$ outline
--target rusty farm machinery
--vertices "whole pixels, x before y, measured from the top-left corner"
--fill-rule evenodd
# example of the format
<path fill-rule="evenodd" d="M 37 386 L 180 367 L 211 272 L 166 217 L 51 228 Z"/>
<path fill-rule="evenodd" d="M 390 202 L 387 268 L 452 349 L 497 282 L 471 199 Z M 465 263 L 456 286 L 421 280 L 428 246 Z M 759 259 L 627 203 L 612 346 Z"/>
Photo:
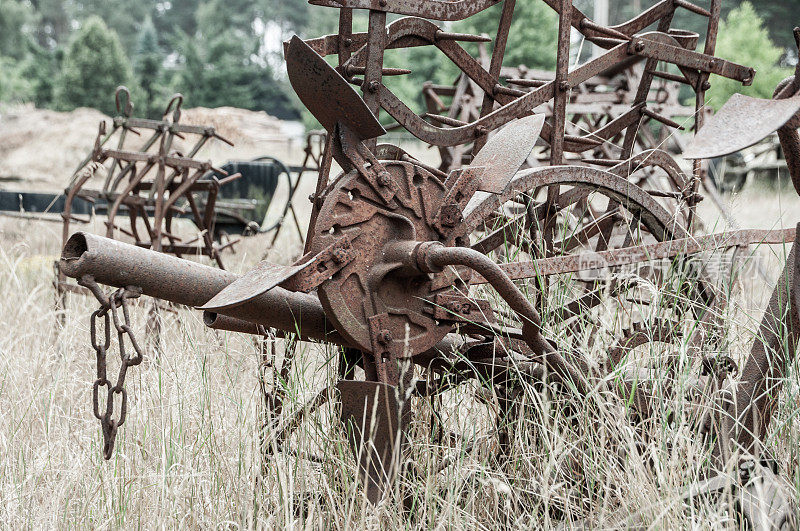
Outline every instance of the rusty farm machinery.
<path fill-rule="evenodd" d="M 77 167 L 63 193 L 0 191 L 0 215 L 62 222 L 63 244 L 68 240 L 76 224 L 88 224 L 94 215 L 105 217 L 106 237 L 131 241 L 135 245 L 182 257 L 204 257 L 224 269 L 222 253 L 233 248 L 241 236 L 266 234 L 270 237 L 268 246 L 272 248 L 284 228 L 292 225 L 301 244 L 305 235 L 294 207 L 299 184 L 318 169 L 324 142 L 324 132 L 312 131 L 307 135 L 303 161 L 298 165 L 289 166 L 272 156 L 263 156 L 253 160 L 229 161 L 217 168 L 208 160 L 201 160 L 197 157 L 211 139 L 233 146 L 211 126 L 181 123 L 183 96 L 176 93 L 169 101 L 160 120 L 133 117 L 134 106 L 127 88 L 120 85 L 114 94 L 118 115 L 109 122 L 101 121 L 92 151 Z M 87 292 L 57 271 L 55 284 L 59 300 L 68 292 Z M 177 219 L 187 219 L 192 225 L 191 234 L 179 236 L 172 227 Z M 279 185 L 286 190 L 275 216 L 267 215 Z"/>
<path fill-rule="evenodd" d="M 80 231 L 67 239 L 60 263 L 62 273 L 92 290 L 101 306 L 92 316 L 92 342 L 99 364 L 94 389 L 94 413 L 102 425 L 107 458 L 127 414 L 126 371 L 143 359 L 128 323 L 128 300 L 142 294 L 201 309 L 210 327 L 253 334 L 269 331 L 335 345 L 340 379 L 313 404 L 334 398 L 355 451 L 367 498 L 377 503 L 400 470 L 414 398 L 435 396 L 467 382 L 491 389 L 497 403 L 498 452 L 508 452 L 513 427 L 506 422 L 522 380 L 557 389 L 576 400 L 606 391 L 630 406 L 629 422 L 646 423 L 665 398 L 687 390 L 669 380 L 678 362 L 696 365 L 690 396 L 697 408 L 694 432 L 709 445 L 709 477 L 694 493 L 734 489 L 742 512 L 755 525 L 795 525 L 793 511 L 761 449 L 788 365 L 794 360 L 800 328 L 800 267 L 796 229 L 699 233 L 696 208 L 705 174 L 701 160 L 740 150 L 777 130 L 795 186 L 800 194 L 800 70 L 778 86 L 773 101 L 736 96 L 714 117 L 706 120 L 704 100 L 711 73 L 750 84 L 754 70 L 714 56 L 720 1 L 711 0 L 707 9 L 683 0 L 663 0 L 626 23 L 603 27 L 565 0 L 545 0 L 559 15 L 557 67 L 550 79 L 513 78 L 513 88 L 500 83 L 504 50 L 515 0 L 311 0 L 312 4 L 339 10 L 339 33 L 305 41 L 296 36 L 284 45 L 288 77 L 300 100 L 327 130 L 303 257 L 288 267 L 264 260 L 243 276 Z M 723 330 L 727 297 L 693 255 L 757 244 L 793 244 L 750 352 L 741 369 L 727 353 Z M 384 83 L 384 77 L 406 72 L 383 67 L 385 50 L 432 45 L 461 69 L 480 105 L 457 118 L 415 114 Z M 693 161 L 688 172 L 666 151 L 650 144 L 641 150 L 639 130 L 652 120 L 670 128 L 679 125 L 656 111 L 650 99 L 655 79 L 682 83 L 695 91 L 694 136 L 683 156 Z M 585 121 L 586 109 L 570 110 L 575 97 L 600 74 L 635 63 L 644 63 L 631 97 L 598 119 Z M 393 145 L 378 143 L 385 130 L 378 118 L 383 111 L 430 147 L 461 149 L 460 163 L 434 168 Z M 486 40 L 480 36 L 449 32 L 436 23 L 461 20 L 496 4 L 503 4 L 489 64 L 474 59 L 459 43 Z M 615 340 L 601 358 L 587 354 L 574 331 L 603 321 Z M 701 52 L 695 51 L 700 36 L 670 27 L 676 10 L 686 10 L 708 21 Z M 570 32 L 574 30 L 605 51 L 570 68 Z M 689 344 L 693 361 L 670 356 L 642 360 L 640 346 Z M 666 259 L 674 271 L 643 270 L 650 291 L 621 268 Z M 105 373 L 113 328 L 120 337 L 120 373 L 116 380 Z M 368 10 L 368 32 L 353 32 L 353 10 Z M 734 462 L 740 473 L 735 484 L 715 473 Z M 774 496 L 767 501 L 753 493 L 767 482 Z M 648 187 L 656 171 L 669 187 Z M 545 147 L 543 160 L 530 160 L 537 143 Z M 135 352 L 126 354 L 122 339 L 130 336 Z M 343 171 L 331 178 L 333 160 Z M 337 56 L 334 68 L 323 57 Z M 387 14 L 402 15 L 387 24 Z M 100 285 L 116 288 L 109 296 Z"/>

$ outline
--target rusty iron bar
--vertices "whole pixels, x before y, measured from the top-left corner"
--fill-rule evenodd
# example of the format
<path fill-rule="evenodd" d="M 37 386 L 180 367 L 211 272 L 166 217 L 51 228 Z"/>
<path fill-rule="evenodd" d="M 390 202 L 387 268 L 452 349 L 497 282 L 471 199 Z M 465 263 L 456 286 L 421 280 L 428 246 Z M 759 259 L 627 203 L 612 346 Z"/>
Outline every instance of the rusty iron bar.
<path fill-rule="evenodd" d="M 59 262 L 59 269 L 67 276 L 78 279 L 90 274 L 98 283 L 114 287 L 140 286 L 144 295 L 191 307 L 201 306 L 239 277 L 236 274 L 107 238 L 78 231 L 69 239 Z M 296 332 L 300 337 L 345 344 L 326 317 L 317 299 L 310 295 L 289 292 L 280 288 L 276 288 L 254 299 L 248 304 L 228 310 L 225 315 L 257 324 Z"/>
<path fill-rule="evenodd" d="M 779 230 L 765 230 L 751 229 L 672 240 L 656 243 L 604 251 L 583 255 L 579 254 L 539 259 L 535 261 L 506 263 L 499 266 L 512 280 L 575 272 L 605 267 L 616 267 L 675 257 L 681 255 L 690 255 L 712 250 L 747 246 L 755 244 L 782 244 L 794 241 L 795 228 Z M 480 276 L 475 276 L 470 280 L 470 284 L 482 284 L 488 281 Z"/>

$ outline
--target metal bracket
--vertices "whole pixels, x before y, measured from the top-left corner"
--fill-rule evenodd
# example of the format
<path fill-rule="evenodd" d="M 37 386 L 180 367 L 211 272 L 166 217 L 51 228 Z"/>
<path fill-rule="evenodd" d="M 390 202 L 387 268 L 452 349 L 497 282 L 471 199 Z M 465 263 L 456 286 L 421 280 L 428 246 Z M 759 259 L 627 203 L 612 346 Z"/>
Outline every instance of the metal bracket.
<path fill-rule="evenodd" d="M 397 363 L 397 359 L 402 356 L 402 344 L 395 341 L 395 335 L 397 331 L 393 331 L 390 326 L 388 313 L 384 313 L 369 317 L 369 322 L 370 336 L 373 354 L 379 381 L 391 385 L 395 386 L 399 384 L 399 368 Z"/>
<path fill-rule="evenodd" d="M 474 299 L 460 294 L 444 293 L 436 294 L 433 304 L 433 315 L 434 319 L 479 324 L 496 324 L 497 320 L 489 301 L 480 299 Z"/>
<path fill-rule="evenodd" d="M 282 287 L 291 291 L 308 293 L 314 289 L 348 264 L 355 258 L 356 254 L 352 246 L 350 238 L 345 236 L 313 257 L 310 261 L 305 263 L 301 269 L 279 284 Z"/>
<path fill-rule="evenodd" d="M 393 199 L 398 188 L 391 175 L 355 133 L 343 123 L 336 123 L 335 134 L 338 142 L 334 143 L 334 148 L 338 148 L 342 152 L 334 154 L 334 158 L 345 168 L 344 160 L 364 178 L 379 197 L 388 205 Z"/>
<path fill-rule="evenodd" d="M 454 229 L 463 221 L 463 213 L 464 209 L 478 189 L 485 168 L 472 166 L 455 170 L 449 175 L 445 183 L 448 190 L 431 222 L 438 232 L 444 236 L 449 236 Z"/>

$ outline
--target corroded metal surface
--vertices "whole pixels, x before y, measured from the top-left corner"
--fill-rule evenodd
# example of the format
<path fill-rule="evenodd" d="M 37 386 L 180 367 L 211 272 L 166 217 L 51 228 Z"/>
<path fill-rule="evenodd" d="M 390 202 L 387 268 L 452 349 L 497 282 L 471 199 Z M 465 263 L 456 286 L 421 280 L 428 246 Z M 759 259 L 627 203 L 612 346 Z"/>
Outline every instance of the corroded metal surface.
<path fill-rule="evenodd" d="M 625 306 L 631 283 L 613 274 L 609 278 L 575 279 L 570 274 L 603 264 L 610 267 L 757 243 L 783 243 L 798 235 L 792 231 L 746 231 L 693 237 L 694 210 L 703 173 L 699 162 L 687 176 L 666 151 L 637 141 L 638 132 L 655 122 L 674 130 L 681 125 L 656 110 L 651 100 L 656 77 L 687 85 L 695 92 L 695 128 L 701 129 L 710 73 L 752 83 L 753 69 L 714 57 L 720 2 L 713 0 L 707 10 L 683 0 L 664 0 L 625 23 L 610 28 L 594 23 L 567 0 L 545 0 L 560 16 L 556 72 L 541 79 L 520 77 L 502 85 L 502 62 L 515 3 L 505 0 L 491 57 L 474 58 L 458 42 L 482 42 L 483 37 L 446 32 L 433 21 L 468 17 L 497 1 L 413 2 L 409 0 L 321 0 L 313 2 L 341 9 L 339 34 L 303 42 L 297 36 L 285 45 L 289 77 L 302 102 L 327 130 L 326 161 L 320 167 L 305 255 L 289 267 L 264 262 L 240 278 L 139 249 L 134 250 L 81 234 L 69 241 L 60 267 L 69 276 L 90 274 L 109 286 L 139 285 L 144 293 L 215 311 L 205 314 L 209 325 L 255 334 L 269 327 L 340 345 L 341 407 L 369 500 L 379 501 L 396 473 L 406 434 L 410 396 L 434 395 L 470 380 L 494 385 L 503 417 L 513 406 L 517 377 L 550 382 L 577 397 L 608 388 L 607 371 L 619 369 L 623 382 L 614 392 L 635 401 L 639 419 L 654 411 L 652 386 L 636 367 L 614 367 L 632 350 L 652 342 L 684 341 L 698 349 L 718 347 L 718 318 L 727 300 L 700 271 L 681 287 L 692 309 L 666 308 L 657 321 L 659 334 L 645 339 L 630 303 L 618 313 L 631 316 L 609 359 L 598 365 L 578 348 L 548 337 L 548 329 L 558 328 L 570 337 L 576 318 L 602 319 L 605 280 L 610 300 Z M 761 334 L 738 381 L 738 399 L 712 403 L 698 423 L 702 434 L 715 428 L 723 466 L 730 437 L 744 449 L 766 432 L 773 395 L 796 351 L 798 272 L 796 244 L 763 322 Z M 454 90 L 475 98 L 470 113 L 443 116 L 444 108 L 418 116 L 388 88 L 391 75 L 407 75 L 407 70 L 383 68 L 385 50 L 432 45 L 464 73 Z M 376 142 L 385 131 L 378 118 L 383 110 L 418 139 L 438 148 L 456 146 L 460 160 L 437 169 L 422 164 L 398 147 Z M 780 86 L 781 103 L 758 107 L 782 111 L 763 115 L 768 124 L 752 133 L 780 128 L 794 182 L 800 182 L 800 141 L 793 131 L 795 80 Z M 637 63 L 642 69 L 614 109 L 595 121 L 586 106 L 572 113 L 570 106 L 599 103 L 603 91 L 584 90 L 598 75 L 624 71 Z M 730 357 L 703 358 L 695 386 L 724 397 L 737 370 Z M 543 293 L 527 294 L 513 280 L 561 274 L 575 297 L 553 312 L 539 312 L 548 302 L 547 281 L 535 285 Z M 700 36 L 670 27 L 677 8 L 709 19 L 702 52 L 694 51 Z M 605 52 L 569 69 L 570 26 Z M 494 312 L 469 286 L 487 282 L 510 310 Z M 369 9 L 368 32 L 353 33 L 352 9 Z M 540 166 L 519 171 L 540 139 L 550 151 L 537 153 Z M 415 364 L 428 381 L 411 387 L 409 364 Z M 655 171 L 670 182 L 667 190 L 647 187 Z M 330 179 L 330 159 L 338 161 L 343 173 Z M 656 70 L 660 62 L 674 65 L 681 74 Z M 680 337 L 680 324 L 692 323 L 689 337 Z M 591 94 L 595 101 L 576 101 L 571 94 Z M 387 22 L 387 13 L 413 15 Z M 661 290 L 659 275 L 647 279 Z M 336 68 L 323 59 L 335 54 Z M 574 164 L 578 153 L 593 155 Z M 364 371 L 356 380 L 354 366 Z"/>
<path fill-rule="evenodd" d="M 686 159 L 712 158 L 727 155 L 751 146 L 777 130 L 793 117 L 800 109 L 800 95 L 785 99 L 767 100 L 755 98 L 740 94 L 734 94 L 714 117 L 710 119 L 684 150 L 683 155 Z"/>

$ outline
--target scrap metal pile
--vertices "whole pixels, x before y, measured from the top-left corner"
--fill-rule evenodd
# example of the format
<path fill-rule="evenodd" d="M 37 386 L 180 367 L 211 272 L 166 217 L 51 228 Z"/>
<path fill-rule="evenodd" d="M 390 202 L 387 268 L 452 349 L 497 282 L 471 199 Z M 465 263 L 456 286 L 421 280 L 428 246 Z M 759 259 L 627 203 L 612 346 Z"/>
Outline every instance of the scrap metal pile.
<path fill-rule="evenodd" d="M 780 85 L 772 102 L 737 96 L 704 126 L 704 97 L 711 73 L 750 84 L 754 70 L 713 56 L 721 2 L 711 0 L 708 10 L 683 0 L 662 0 L 636 18 L 615 26 L 600 26 L 565 0 L 545 0 L 560 16 L 556 72 L 549 79 L 513 80 L 514 88 L 499 83 L 504 51 L 515 0 L 311 0 L 313 4 L 339 9 L 339 33 L 307 41 L 294 37 L 284 47 L 289 78 L 301 101 L 328 132 L 312 209 L 304 256 L 290 267 L 265 261 L 241 276 L 90 234 L 76 233 L 67 241 L 60 266 L 64 274 L 94 288 L 104 317 L 137 293 L 203 309 L 209 326 L 254 334 L 265 328 L 339 346 L 340 379 L 336 386 L 343 423 L 348 426 L 370 501 L 378 501 L 396 473 L 411 416 L 409 396 L 434 396 L 469 381 L 491 386 L 502 412 L 512 409 L 520 380 L 548 382 L 579 399 L 601 387 L 617 392 L 633 405 L 632 422 L 645 422 L 656 408 L 652 369 L 668 380 L 675 362 L 650 368 L 631 362 L 636 348 L 653 343 L 688 343 L 696 355 L 697 435 L 712 444 L 715 470 L 747 454 L 738 492 L 745 498 L 766 475 L 757 443 L 765 436 L 787 365 L 794 359 L 800 327 L 800 273 L 794 229 L 693 235 L 700 184 L 704 177 L 700 160 L 740 149 L 777 130 L 797 189 L 800 193 L 800 72 Z M 795 241 L 749 357 L 740 372 L 728 355 L 704 356 L 705 352 L 723 352 L 725 295 L 690 256 L 707 251 Z M 416 115 L 384 83 L 384 76 L 406 72 L 382 67 L 385 49 L 432 45 L 462 70 L 481 105 L 479 110 L 448 119 Z M 656 77 L 685 84 L 696 93 L 695 127 L 699 132 L 683 155 L 694 161 L 689 176 L 666 150 L 637 147 L 642 127 L 652 120 L 669 127 L 678 125 L 656 111 L 650 99 Z M 635 94 L 599 120 L 586 120 L 579 94 L 590 94 L 597 75 L 644 61 Z M 378 118 L 382 110 L 423 142 L 439 148 L 463 146 L 470 163 L 443 170 L 424 164 L 396 146 L 377 143 L 385 131 Z M 460 21 L 500 2 L 503 7 L 488 69 L 459 44 L 483 40 L 480 36 L 452 33 L 433 21 Z M 670 292 L 663 274 L 642 272 L 658 289 L 646 293 L 618 268 L 658 259 L 672 259 L 684 276 L 673 300 L 657 301 L 658 294 Z M 104 427 L 107 457 L 126 409 L 114 416 L 114 397 L 125 392 L 101 375 L 95 385 L 95 413 Z M 589 355 L 574 339 L 577 330 L 601 321 L 602 315 L 618 337 L 602 360 Z M 694 51 L 700 36 L 670 27 L 676 10 L 687 10 L 708 20 L 702 52 Z M 575 30 L 605 52 L 570 69 L 570 31 Z M 792 508 L 770 501 L 741 505 L 748 518 L 791 518 Z M 547 163 L 521 170 L 538 141 L 547 145 Z M 352 32 L 353 10 L 368 10 L 369 31 Z M 669 190 L 643 187 L 655 168 L 672 184 Z M 98 283 L 121 289 L 112 297 L 103 296 Z M 330 179 L 332 159 L 343 171 Z M 510 430 L 499 414 L 498 434 Z M 338 57 L 338 66 L 332 67 L 322 57 Z M 372 443 L 362 448 L 362 438 L 372 434 Z M 387 14 L 405 15 L 387 24 Z M 724 488 L 711 481 L 704 489 Z M 582 274 L 603 268 L 603 275 Z"/>

